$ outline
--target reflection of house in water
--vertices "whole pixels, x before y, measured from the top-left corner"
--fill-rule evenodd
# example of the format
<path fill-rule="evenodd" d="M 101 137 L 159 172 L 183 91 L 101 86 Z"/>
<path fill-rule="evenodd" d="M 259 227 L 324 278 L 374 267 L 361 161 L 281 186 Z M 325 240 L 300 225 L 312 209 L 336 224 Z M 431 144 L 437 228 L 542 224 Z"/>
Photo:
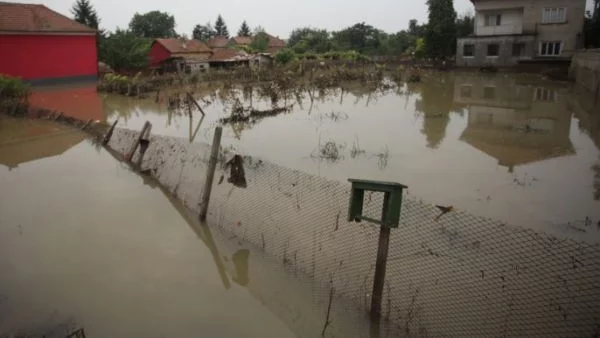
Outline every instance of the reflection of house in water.
<path fill-rule="evenodd" d="M 567 106 L 566 89 L 517 80 L 511 77 L 485 77 L 474 75 L 461 75 L 456 78 L 454 100 L 458 103 L 468 105 L 468 124 L 460 139 L 497 160 L 500 165 L 508 167 L 511 172 L 515 166 L 576 153 L 569 139 L 571 117 Z"/>
<path fill-rule="evenodd" d="M 40 121 L 5 119 L 0 119 L 0 165 L 5 165 L 10 169 L 18 167 L 20 164 L 48 157 L 58 156 L 85 139 L 85 135 L 69 128 L 46 121 Z"/>
<path fill-rule="evenodd" d="M 56 86 L 44 88 L 40 87 L 36 88 L 31 94 L 29 98 L 29 103 L 35 107 L 48 109 L 54 111 L 62 112 L 66 116 L 70 116 L 85 121 L 89 119 L 103 121 L 107 118 L 104 110 L 102 101 L 97 91 L 96 84 L 85 84 L 87 85 L 63 87 L 65 86 Z"/>

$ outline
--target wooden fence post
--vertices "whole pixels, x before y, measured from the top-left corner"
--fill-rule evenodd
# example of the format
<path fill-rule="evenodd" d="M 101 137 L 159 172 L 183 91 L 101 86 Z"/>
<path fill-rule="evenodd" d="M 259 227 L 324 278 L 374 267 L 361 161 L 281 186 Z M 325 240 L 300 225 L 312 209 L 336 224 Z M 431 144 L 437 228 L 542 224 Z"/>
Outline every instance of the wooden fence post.
<path fill-rule="evenodd" d="M 125 154 L 125 159 L 130 162 L 134 155 L 137 148 L 145 134 L 146 131 L 151 125 L 149 121 L 146 121 L 138 137 L 134 143 L 133 143 L 131 148 L 129 152 Z"/>
<path fill-rule="evenodd" d="M 108 143 L 110 140 L 114 131 L 114 129 L 117 123 L 118 123 L 118 119 L 116 119 L 113 123 L 108 131 L 104 137 L 102 142 L 104 146 L 105 145 L 108 144 Z"/>
<path fill-rule="evenodd" d="M 220 145 L 222 133 L 222 127 L 218 126 L 215 130 L 211 151 L 211 155 L 209 161 L 208 170 L 205 183 L 203 194 L 201 202 L 201 209 L 199 217 L 201 221 L 205 221 L 207 215 L 209 202 L 214 178 Z"/>

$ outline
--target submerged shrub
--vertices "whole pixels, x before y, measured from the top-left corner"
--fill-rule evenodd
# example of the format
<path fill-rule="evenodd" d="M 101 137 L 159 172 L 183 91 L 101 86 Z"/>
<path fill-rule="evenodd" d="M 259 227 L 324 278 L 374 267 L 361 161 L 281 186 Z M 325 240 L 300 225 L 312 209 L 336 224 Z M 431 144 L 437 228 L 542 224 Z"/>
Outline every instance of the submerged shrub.
<path fill-rule="evenodd" d="M 26 113 L 28 108 L 28 99 L 30 92 L 29 86 L 22 81 L 21 79 L 3 74 L 0 74 L 0 112 L 4 112 L 13 115 Z"/>

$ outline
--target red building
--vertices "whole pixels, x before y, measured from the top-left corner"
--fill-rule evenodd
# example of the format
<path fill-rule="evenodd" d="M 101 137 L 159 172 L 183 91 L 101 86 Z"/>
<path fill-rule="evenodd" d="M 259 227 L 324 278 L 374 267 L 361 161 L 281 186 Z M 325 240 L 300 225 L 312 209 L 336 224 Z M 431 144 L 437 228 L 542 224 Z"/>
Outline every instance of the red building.
<path fill-rule="evenodd" d="M 164 60 L 171 58 L 175 58 L 179 57 L 187 59 L 204 60 L 208 60 L 212 53 L 211 49 L 205 44 L 197 40 L 191 40 L 185 41 L 173 38 L 171 39 L 157 39 L 153 42 L 151 50 L 149 54 L 150 58 L 150 65 L 153 69 L 159 67 Z"/>
<path fill-rule="evenodd" d="M 47 8 L 43 5 L 31 4 L 23 4 L 0 2 L 0 73 L 18 77 L 34 84 L 78 81 L 96 79 L 98 71 L 96 40 L 96 31 Z"/>

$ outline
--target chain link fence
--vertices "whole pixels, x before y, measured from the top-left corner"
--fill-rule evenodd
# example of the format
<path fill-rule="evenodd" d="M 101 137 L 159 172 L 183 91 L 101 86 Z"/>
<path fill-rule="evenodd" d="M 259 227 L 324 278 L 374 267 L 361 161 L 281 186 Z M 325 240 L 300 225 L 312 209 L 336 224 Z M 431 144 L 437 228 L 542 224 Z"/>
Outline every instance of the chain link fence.
<path fill-rule="evenodd" d="M 435 206 L 405 194 L 399 228 L 392 229 L 382 307 L 383 317 L 404 334 L 420 336 L 530 336 L 591 337 L 600 335 L 600 246 L 560 239 L 528 229 L 516 227 L 459 211 L 453 211 L 441 216 Z M 243 158 L 246 186 L 236 185 L 226 164 L 227 154 L 221 153 L 221 161 L 212 190 L 208 220 L 230 233 L 253 244 L 287 265 L 331 286 L 336 296 L 349 300 L 356 308 L 369 309 L 380 226 L 365 222 L 357 223 L 347 221 L 350 184 L 321 178 L 247 156 Z M 197 211 L 209 155 L 209 145 L 187 144 L 182 140 L 153 136 L 141 167 L 148 170 L 176 196 Z M 365 196 L 365 216 L 380 218 L 383 195 L 368 192 Z M 118 130 L 110 146 L 123 154 L 135 137 L 134 132 Z"/>

